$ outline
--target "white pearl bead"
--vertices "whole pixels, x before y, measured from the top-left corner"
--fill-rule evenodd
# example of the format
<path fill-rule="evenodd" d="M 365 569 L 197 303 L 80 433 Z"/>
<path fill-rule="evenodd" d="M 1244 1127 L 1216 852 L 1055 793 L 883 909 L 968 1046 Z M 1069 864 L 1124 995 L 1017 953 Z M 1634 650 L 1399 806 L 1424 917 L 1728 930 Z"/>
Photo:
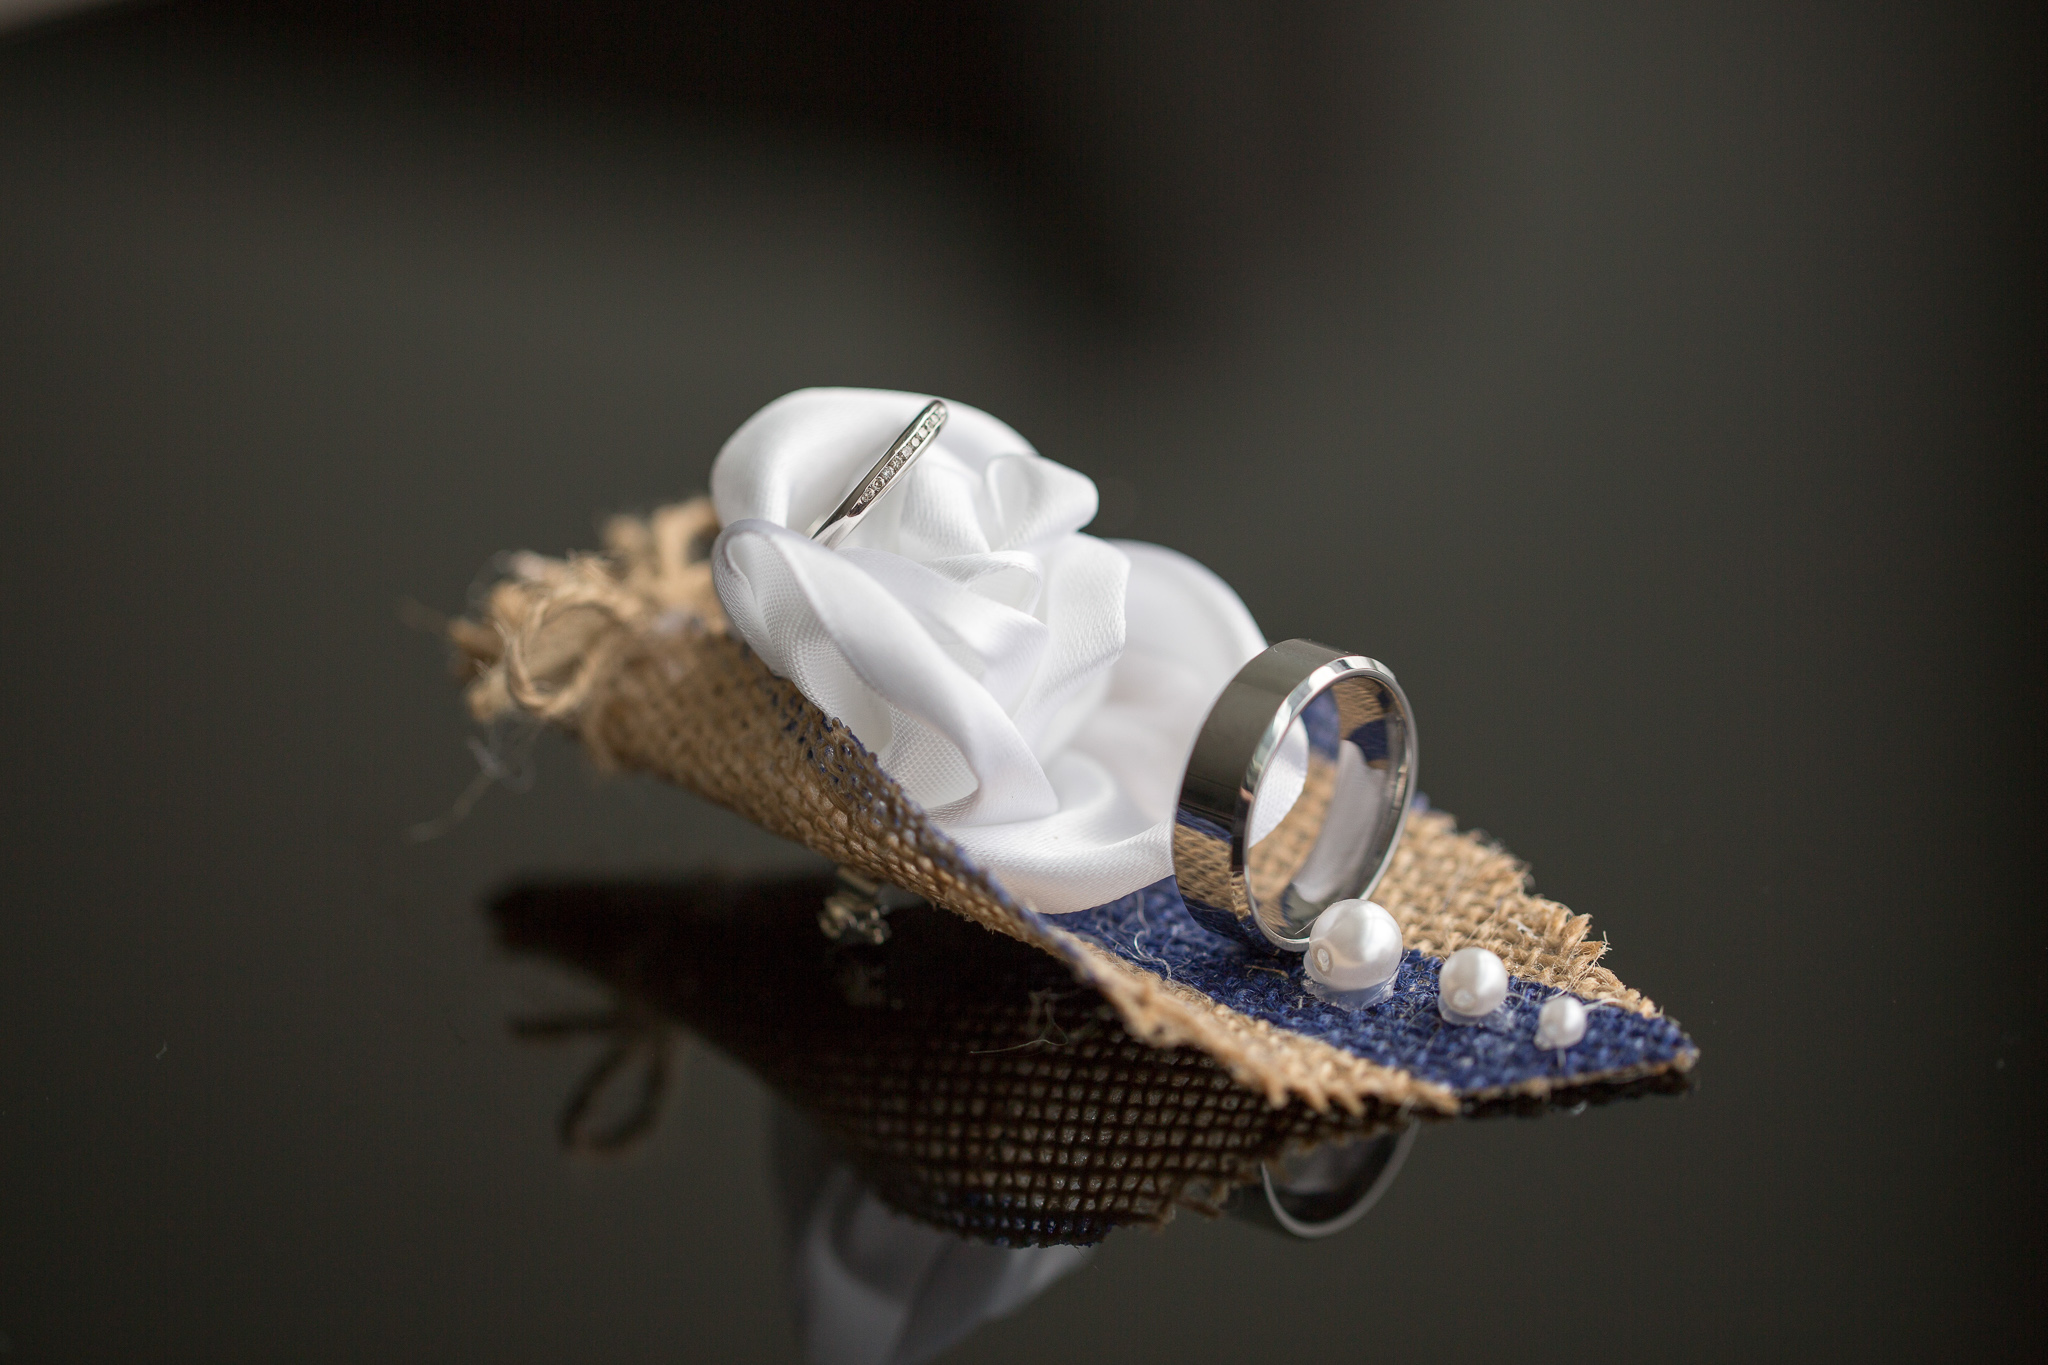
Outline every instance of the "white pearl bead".
<path fill-rule="evenodd" d="M 1508 976 L 1500 957 L 1485 948 L 1470 945 L 1451 954 L 1440 969 L 1439 1010 L 1443 1018 L 1452 1023 L 1469 1024 L 1481 1022 L 1504 1003 L 1509 985 Z"/>
<path fill-rule="evenodd" d="M 1571 995 L 1559 994 L 1545 1003 L 1539 1012 L 1535 1040 L 1536 1047 L 1547 1049 L 1560 1049 L 1572 1047 L 1582 1040 L 1587 1030 L 1587 1011 L 1582 1003 Z"/>
<path fill-rule="evenodd" d="M 1373 989 L 1392 982 L 1402 961 L 1403 945 L 1400 929 L 1391 914 L 1377 903 L 1360 899 L 1347 899 L 1334 902 L 1317 917 L 1311 929 L 1305 970 L 1312 980 L 1333 990 L 1347 992 Z"/>

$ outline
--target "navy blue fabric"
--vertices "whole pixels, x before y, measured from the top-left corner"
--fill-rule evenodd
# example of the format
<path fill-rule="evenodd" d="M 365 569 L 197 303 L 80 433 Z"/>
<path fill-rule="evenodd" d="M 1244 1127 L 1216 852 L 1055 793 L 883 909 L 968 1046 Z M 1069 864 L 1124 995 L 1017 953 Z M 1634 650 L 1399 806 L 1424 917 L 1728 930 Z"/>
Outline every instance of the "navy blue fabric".
<path fill-rule="evenodd" d="M 1310 749 L 1321 757 L 1334 761 L 1340 737 L 1338 733 L 1340 716 L 1334 691 L 1325 691 L 1312 699 L 1302 713 L 1302 722 Z"/>
<path fill-rule="evenodd" d="M 1390 752 L 1387 721 L 1383 719 L 1377 719 L 1359 727 L 1347 738 L 1359 748 L 1368 763 L 1379 763 L 1387 760 Z"/>
<path fill-rule="evenodd" d="M 1502 1012 L 1483 1026 L 1456 1026 L 1442 1020 L 1437 1009 L 1438 960 L 1411 949 L 1406 954 L 1392 995 L 1378 1005 L 1350 1012 L 1308 994 L 1302 954 L 1266 954 L 1201 927 L 1187 912 L 1172 877 L 1108 904 L 1046 921 L 1087 938 L 1131 964 L 1192 987 L 1241 1013 L 1326 1042 L 1364 1058 L 1472 1096 L 1537 1079 L 1555 1087 L 1592 1077 L 1665 1065 L 1694 1046 L 1673 1022 L 1611 1007 L 1589 1008 L 1586 1036 L 1563 1053 L 1534 1046 L 1537 1011 L 1556 990 L 1514 977 Z"/>

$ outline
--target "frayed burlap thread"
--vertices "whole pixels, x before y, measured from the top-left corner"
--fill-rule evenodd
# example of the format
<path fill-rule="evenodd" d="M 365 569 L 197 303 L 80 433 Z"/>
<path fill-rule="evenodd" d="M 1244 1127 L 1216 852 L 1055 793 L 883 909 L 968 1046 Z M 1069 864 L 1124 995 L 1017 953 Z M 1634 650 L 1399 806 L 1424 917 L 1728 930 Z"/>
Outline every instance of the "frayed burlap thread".
<path fill-rule="evenodd" d="M 1109 1002 L 1133 1036 L 1155 1046 L 1198 1047 L 1275 1107 L 1298 1098 L 1320 1113 L 1335 1105 L 1357 1114 L 1371 1103 L 1448 1113 L 1501 1092 L 1530 1095 L 1603 1078 L 1565 1071 L 1475 1090 L 1381 1063 L 1229 1005 L 1032 911 L 968 861 L 839 722 L 819 712 L 789 681 L 774 676 L 727 627 L 704 557 L 718 524 L 708 500 L 700 499 L 608 526 L 606 553 L 563 560 L 513 555 L 510 576 L 489 592 L 480 620 L 459 622 L 450 631 L 468 662 L 470 708 L 481 721 L 521 712 L 573 729 L 600 765 L 660 775 L 875 880 L 893 883 L 987 927 L 1053 953 Z M 1460 833 L 1446 814 L 1414 814 L 1377 896 L 1399 920 L 1409 947 L 1438 958 L 1470 943 L 1497 951 L 1517 978 L 1652 1019 L 1655 1007 L 1598 964 L 1606 944 L 1589 936 L 1589 919 L 1531 893 L 1527 868 L 1479 834 Z M 1688 1043 L 1611 1077 L 1632 1080 L 1650 1070 L 1689 1067 L 1694 1055 Z"/>

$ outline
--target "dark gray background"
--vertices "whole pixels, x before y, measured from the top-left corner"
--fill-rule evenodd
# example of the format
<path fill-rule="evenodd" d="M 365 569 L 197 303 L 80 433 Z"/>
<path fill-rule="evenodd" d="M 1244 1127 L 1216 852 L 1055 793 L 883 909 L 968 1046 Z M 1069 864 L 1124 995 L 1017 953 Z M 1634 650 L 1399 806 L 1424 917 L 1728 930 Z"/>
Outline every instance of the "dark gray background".
<path fill-rule="evenodd" d="M 494 551 L 588 546 L 599 517 L 698 490 L 722 438 L 763 401 L 808 383 L 914 387 L 987 407 L 1104 488 L 1103 528 L 1194 552 L 1239 588 L 1271 638 L 1310 633 L 1390 660 L 1419 706 L 1431 798 L 1503 839 L 1615 944 L 1610 964 L 1686 1024 L 1705 1052 L 1692 1095 L 1430 1133 L 1380 1209 L 1334 1244 L 1294 1246 L 1227 1222 L 1116 1236 L 1091 1268 L 957 1351 L 957 1359 L 1260 1359 L 2019 1355 L 2041 1329 L 2039 826 L 2042 38 L 2038 12 L 1957 5 L 1832 7 L 1024 5 L 436 4 L 144 5 L 0 35 L 0 418 L 8 710 L 0 928 L 0 1340 L 9 1360 L 790 1360 L 795 1350 L 766 1186 L 764 1093 L 731 1065 L 699 1053 L 651 1147 L 614 1165 L 563 1158 L 551 1124 L 590 1052 L 515 1044 L 507 1016 L 588 993 L 494 949 L 481 898 L 518 875 L 789 869 L 810 857 L 674 790 L 593 776 L 567 744 L 544 744 L 535 791 L 492 795 L 446 839 L 406 842 L 475 772 L 439 647 L 400 624 L 403 597 L 455 609 Z"/>

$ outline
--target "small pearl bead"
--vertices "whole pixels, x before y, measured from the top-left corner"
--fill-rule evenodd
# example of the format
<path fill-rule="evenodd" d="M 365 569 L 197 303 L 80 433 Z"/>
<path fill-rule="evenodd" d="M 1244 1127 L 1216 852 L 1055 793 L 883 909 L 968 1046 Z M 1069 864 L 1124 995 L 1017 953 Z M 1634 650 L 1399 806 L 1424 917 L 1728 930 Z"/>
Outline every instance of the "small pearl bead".
<path fill-rule="evenodd" d="M 1559 994 L 1545 1003 L 1539 1012 L 1535 1041 L 1537 1047 L 1547 1049 L 1560 1049 L 1572 1047 L 1582 1040 L 1587 1030 L 1587 1011 L 1582 1003 L 1571 995 Z"/>
<path fill-rule="evenodd" d="M 1348 992 L 1371 989 L 1392 981 L 1400 967 L 1403 951 L 1401 931 L 1391 914 L 1379 904 L 1358 898 L 1335 902 L 1319 915 L 1311 929 L 1306 968 L 1311 979 L 1332 990 Z"/>
<path fill-rule="evenodd" d="M 1471 946 L 1455 951 L 1445 961 L 1440 971 L 1439 1010 L 1443 1018 L 1452 1023 L 1469 1024 L 1480 1022 L 1501 1006 L 1507 995 L 1510 980 L 1499 956 L 1484 948 Z"/>

